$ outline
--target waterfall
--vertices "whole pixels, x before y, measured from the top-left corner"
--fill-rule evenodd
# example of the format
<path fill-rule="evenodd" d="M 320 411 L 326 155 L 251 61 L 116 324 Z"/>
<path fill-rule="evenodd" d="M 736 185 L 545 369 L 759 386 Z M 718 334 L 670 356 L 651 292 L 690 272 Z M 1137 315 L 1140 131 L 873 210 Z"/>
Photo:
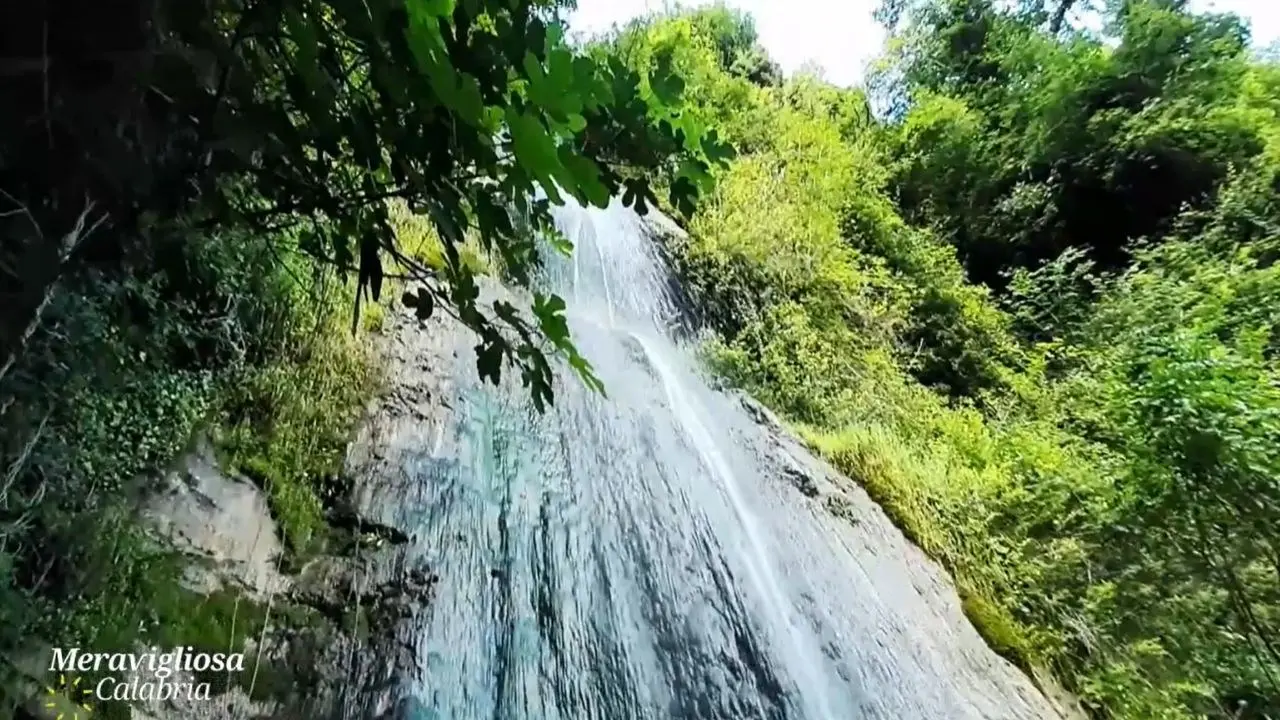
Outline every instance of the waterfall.
<path fill-rule="evenodd" d="M 691 352 L 668 330 L 682 314 L 647 224 L 617 204 L 607 209 L 560 208 L 556 222 L 575 247 L 571 257 L 550 257 L 538 281 L 567 300 L 572 338 L 606 385 L 606 397 L 588 390 L 566 372 L 557 384 L 555 406 L 538 415 L 517 379 L 495 387 L 474 380 L 472 339 L 461 333 L 451 340 L 418 330 L 406 313 L 395 326 L 401 380 L 426 387 L 416 368 L 436 362 L 450 365 L 413 422 L 403 421 L 383 456 L 407 489 L 394 501 L 396 521 L 416 534 L 416 551 L 440 578 L 435 599 L 403 632 L 420 662 L 404 680 L 407 717 L 458 720 L 687 719 L 1020 718 L 1054 717 L 1026 678 L 988 650 L 964 619 L 947 578 L 899 533 L 858 489 L 838 477 L 740 397 L 712 389 Z M 854 520 L 837 517 L 794 483 L 799 472 L 825 495 L 845 496 Z"/>

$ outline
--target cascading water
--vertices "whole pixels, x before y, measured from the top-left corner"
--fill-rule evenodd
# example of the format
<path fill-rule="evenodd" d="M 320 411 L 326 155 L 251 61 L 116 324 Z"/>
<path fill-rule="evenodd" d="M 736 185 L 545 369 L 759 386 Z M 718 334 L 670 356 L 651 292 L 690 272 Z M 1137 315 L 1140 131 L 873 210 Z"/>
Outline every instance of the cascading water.
<path fill-rule="evenodd" d="M 605 210 L 564 208 L 556 219 L 577 250 L 547 266 L 544 281 L 566 299 L 573 338 L 606 385 L 607 398 L 591 392 L 569 376 L 558 386 L 555 406 L 539 416 L 516 381 L 496 388 L 474 382 L 468 341 L 458 341 L 448 426 L 425 432 L 402 468 L 412 490 L 396 500 L 399 523 L 417 533 L 418 551 L 439 577 L 436 598 L 407 633 L 420 663 L 409 683 L 412 718 L 523 720 L 665 718 L 1026 718 L 1054 716 L 1022 676 L 990 653 L 962 619 L 940 575 L 872 507 L 857 524 L 836 518 L 786 480 L 775 430 L 764 429 L 738 399 L 709 388 L 689 354 L 667 332 L 677 316 L 666 272 L 640 218 L 618 206 Z"/>

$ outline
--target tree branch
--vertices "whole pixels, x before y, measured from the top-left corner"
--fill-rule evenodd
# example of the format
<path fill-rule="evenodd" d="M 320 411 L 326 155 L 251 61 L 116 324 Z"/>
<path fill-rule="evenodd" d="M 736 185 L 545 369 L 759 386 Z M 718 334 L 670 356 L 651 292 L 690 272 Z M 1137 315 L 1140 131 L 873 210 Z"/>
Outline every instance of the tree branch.
<path fill-rule="evenodd" d="M 86 199 L 86 204 L 72 229 L 65 235 L 55 250 L 52 266 L 47 279 L 37 281 L 33 285 L 40 288 L 40 299 L 28 312 L 25 324 L 15 337 L 2 339 L 11 345 L 5 349 L 5 358 L 0 367 L 0 381 L 5 378 L 40 325 L 57 291 L 66 262 L 83 241 L 107 220 L 108 215 L 104 213 L 88 225 L 88 221 L 95 204 Z M 0 190 L 1 194 L 25 209 L 23 205 L 7 192 Z M 41 253 L 43 242 L 28 251 L 32 253 Z"/>
<path fill-rule="evenodd" d="M 1066 15 L 1069 10 L 1074 4 L 1076 0 L 1060 0 L 1051 19 L 1049 26 L 1049 32 L 1056 35 L 1061 29 L 1065 21 Z"/>

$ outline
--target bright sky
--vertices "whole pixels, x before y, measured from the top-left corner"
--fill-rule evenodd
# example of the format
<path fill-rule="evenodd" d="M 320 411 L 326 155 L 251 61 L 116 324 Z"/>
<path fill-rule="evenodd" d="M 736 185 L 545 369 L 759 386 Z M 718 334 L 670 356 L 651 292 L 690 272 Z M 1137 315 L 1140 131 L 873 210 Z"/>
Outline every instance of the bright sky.
<path fill-rule="evenodd" d="M 871 18 L 879 0 L 726 0 L 727 4 L 753 14 L 763 44 L 788 74 L 812 60 L 824 68 L 827 80 L 840 85 L 854 84 L 861 78 L 866 62 L 878 54 L 884 39 L 883 29 Z M 665 0 L 578 0 L 578 8 L 570 18 L 571 30 L 589 33 L 607 29 L 614 23 L 622 23 L 638 15 L 663 9 Z M 1254 44 L 1264 46 L 1280 40 L 1280 0 L 1192 0 L 1192 7 L 1198 10 L 1212 10 L 1240 14 L 1252 23 Z M 708 0 L 686 0 L 685 4 L 702 5 Z"/>

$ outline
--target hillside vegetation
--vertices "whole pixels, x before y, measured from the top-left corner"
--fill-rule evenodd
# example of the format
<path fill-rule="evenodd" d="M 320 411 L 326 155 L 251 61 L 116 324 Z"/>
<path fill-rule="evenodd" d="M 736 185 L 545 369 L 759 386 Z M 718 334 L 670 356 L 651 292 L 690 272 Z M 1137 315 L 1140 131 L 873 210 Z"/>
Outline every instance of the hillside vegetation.
<path fill-rule="evenodd" d="M 995 649 L 1025 667 L 1051 668 L 1098 716 L 1123 718 L 1280 718 L 1280 266 L 1280 66 L 1249 54 L 1247 28 L 1235 17 L 1191 14 L 1180 3 L 1136 0 L 1114 4 L 1101 35 L 1071 30 L 1048 8 L 970 0 L 887 3 L 880 13 L 894 34 L 866 89 L 839 89 L 805 73 L 784 81 L 760 48 L 749 20 L 721 7 L 652 17 L 619 29 L 595 48 L 641 69 L 667 61 L 683 76 L 697 111 L 741 152 L 671 254 L 715 334 L 707 355 L 721 373 L 781 411 L 817 449 L 866 488 L 917 543 L 954 573 L 968 613 Z"/>

